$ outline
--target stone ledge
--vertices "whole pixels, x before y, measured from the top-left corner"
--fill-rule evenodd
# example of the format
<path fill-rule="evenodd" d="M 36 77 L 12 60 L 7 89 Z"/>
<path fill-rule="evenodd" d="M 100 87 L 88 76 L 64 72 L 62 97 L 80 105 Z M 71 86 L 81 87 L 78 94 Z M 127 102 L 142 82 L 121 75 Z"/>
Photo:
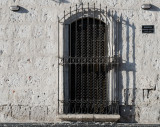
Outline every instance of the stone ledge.
<path fill-rule="evenodd" d="M 103 122 L 115 122 L 120 119 L 120 115 L 112 115 L 100 114 L 102 115 L 98 114 L 60 114 L 62 115 L 58 115 L 58 118 L 64 121 L 83 121 L 88 122 L 86 121 L 90 122 L 88 121 Z"/>

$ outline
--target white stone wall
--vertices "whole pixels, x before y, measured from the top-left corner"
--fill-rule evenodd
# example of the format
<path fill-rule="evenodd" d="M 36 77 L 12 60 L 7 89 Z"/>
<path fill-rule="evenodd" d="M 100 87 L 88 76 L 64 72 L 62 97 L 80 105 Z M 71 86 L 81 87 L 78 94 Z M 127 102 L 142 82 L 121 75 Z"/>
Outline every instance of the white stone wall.
<path fill-rule="evenodd" d="M 160 34 L 159 36 L 160 29 L 159 24 L 160 26 L 160 1 L 158 0 L 80 0 L 0 0 L 0 122 L 58 122 L 57 116 L 58 108 L 58 53 L 58 16 L 62 18 L 64 10 L 69 10 L 69 6 L 75 6 L 76 2 L 79 6 L 83 1 L 86 5 L 88 1 L 91 4 L 96 3 L 96 5 L 102 4 L 102 8 L 107 5 L 109 9 L 116 10 L 116 15 L 121 17 L 120 30 L 121 39 L 119 40 L 120 44 L 121 64 L 120 79 L 120 89 L 121 111 L 122 117 L 120 121 L 125 122 L 152 123 L 160 123 Z M 155 34 L 142 34 L 141 27 L 143 25 L 155 25 Z M 154 5 L 152 9 L 148 11 L 141 9 L 141 5 L 145 3 L 150 3 Z M 13 12 L 8 8 L 12 5 L 17 5 L 21 6 L 21 10 L 18 12 Z"/>

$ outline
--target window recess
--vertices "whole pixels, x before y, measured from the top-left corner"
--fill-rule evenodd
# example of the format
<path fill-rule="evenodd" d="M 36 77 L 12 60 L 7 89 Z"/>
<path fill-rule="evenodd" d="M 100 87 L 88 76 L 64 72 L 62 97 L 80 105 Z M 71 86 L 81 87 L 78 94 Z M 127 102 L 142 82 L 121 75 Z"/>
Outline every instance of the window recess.
<path fill-rule="evenodd" d="M 101 6 L 98 8 L 94 5 L 90 7 L 89 5 L 86 7 L 82 4 L 80 8 L 76 5 L 75 10 L 70 9 L 69 13 L 64 12 L 64 16 L 62 19 L 58 19 L 58 74 L 59 72 L 58 81 L 58 108 L 59 114 L 119 114 L 119 53 L 118 30 L 119 18 L 115 19 L 112 10 L 109 15 L 107 7 L 103 10 Z"/>

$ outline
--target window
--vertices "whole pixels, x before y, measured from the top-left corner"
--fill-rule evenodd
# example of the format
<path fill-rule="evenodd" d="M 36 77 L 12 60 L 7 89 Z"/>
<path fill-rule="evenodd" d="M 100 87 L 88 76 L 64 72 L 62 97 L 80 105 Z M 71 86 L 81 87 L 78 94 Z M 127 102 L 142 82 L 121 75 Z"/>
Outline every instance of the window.
<path fill-rule="evenodd" d="M 63 32 L 61 32 L 62 36 L 59 35 L 59 86 L 62 88 L 59 88 L 59 105 L 61 109 L 64 114 L 119 114 L 118 93 L 118 69 L 119 63 L 118 56 L 118 23 L 114 21 L 113 16 L 108 17 L 107 10 L 106 15 L 102 15 L 105 13 L 100 9 L 90 8 L 88 7 L 87 11 L 82 7 L 81 11 L 76 8 L 75 14 L 72 14 L 72 11 L 70 11 L 70 17 L 66 18 L 66 17 L 63 18 L 64 20 L 62 27 L 61 26 Z"/>

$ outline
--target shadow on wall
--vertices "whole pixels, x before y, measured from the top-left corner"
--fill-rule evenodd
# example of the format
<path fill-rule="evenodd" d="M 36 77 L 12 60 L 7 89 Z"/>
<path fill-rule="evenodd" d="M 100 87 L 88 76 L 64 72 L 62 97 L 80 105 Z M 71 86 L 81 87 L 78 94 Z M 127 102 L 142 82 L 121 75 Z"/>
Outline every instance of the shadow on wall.
<path fill-rule="evenodd" d="M 137 123 L 137 121 L 135 119 L 135 111 L 136 87 L 136 71 L 135 52 L 135 30 L 136 28 L 134 23 L 130 23 L 129 19 L 128 18 L 124 19 L 122 15 L 120 17 L 119 30 L 118 28 L 119 38 L 119 43 L 117 48 L 119 49 L 120 57 L 122 62 L 121 63 L 120 69 L 119 72 L 119 92 L 120 107 L 119 107 L 121 119 L 120 118 L 119 122 L 133 123 Z M 116 11 L 114 14 L 115 19 L 117 19 L 118 16 Z M 109 16 L 111 12 L 108 12 Z M 124 79 L 126 80 L 123 80 Z"/>
<path fill-rule="evenodd" d="M 30 12 L 26 9 L 20 6 L 20 10 L 16 12 L 19 13 L 26 13 Z"/>
<path fill-rule="evenodd" d="M 119 33 L 119 37 L 118 42 L 119 42 L 118 47 L 120 56 L 120 60 L 119 77 L 118 79 L 119 83 L 119 99 L 120 103 L 119 108 L 121 118 L 120 119 L 118 122 L 127 123 L 137 123 L 137 121 L 135 119 L 135 114 L 136 116 L 135 109 L 136 90 L 136 71 L 135 52 L 135 31 L 136 27 L 135 27 L 134 23 L 130 23 L 129 19 L 128 18 L 124 19 L 122 14 L 121 13 L 120 19 L 118 33 Z M 119 16 L 115 10 L 114 17 L 116 20 L 118 16 Z M 112 12 L 109 12 L 109 16 L 111 13 Z"/>
<path fill-rule="evenodd" d="M 136 72 L 135 53 L 135 31 L 136 27 L 135 27 L 134 23 L 130 24 L 129 19 L 123 19 L 123 18 L 122 14 L 120 17 L 119 36 L 119 49 L 121 61 L 121 63 L 119 75 L 120 80 L 119 84 L 120 92 L 119 98 L 121 103 L 120 106 L 120 112 L 121 120 L 120 118 L 119 122 L 133 123 L 137 123 L 135 119 L 135 104 L 136 94 L 135 96 L 136 88 Z M 116 12 L 115 15 L 116 17 Z M 125 57 L 125 61 L 124 59 Z M 123 80 L 124 79 L 126 80 Z"/>
<path fill-rule="evenodd" d="M 69 3 L 69 1 L 67 0 L 51 0 L 57 3 Z"/>
<path fill-rule="evenodd" d="M 148 11 L 160 11 L 160 8 L 154 5 L 152 5 L 151 9 Z"/>

